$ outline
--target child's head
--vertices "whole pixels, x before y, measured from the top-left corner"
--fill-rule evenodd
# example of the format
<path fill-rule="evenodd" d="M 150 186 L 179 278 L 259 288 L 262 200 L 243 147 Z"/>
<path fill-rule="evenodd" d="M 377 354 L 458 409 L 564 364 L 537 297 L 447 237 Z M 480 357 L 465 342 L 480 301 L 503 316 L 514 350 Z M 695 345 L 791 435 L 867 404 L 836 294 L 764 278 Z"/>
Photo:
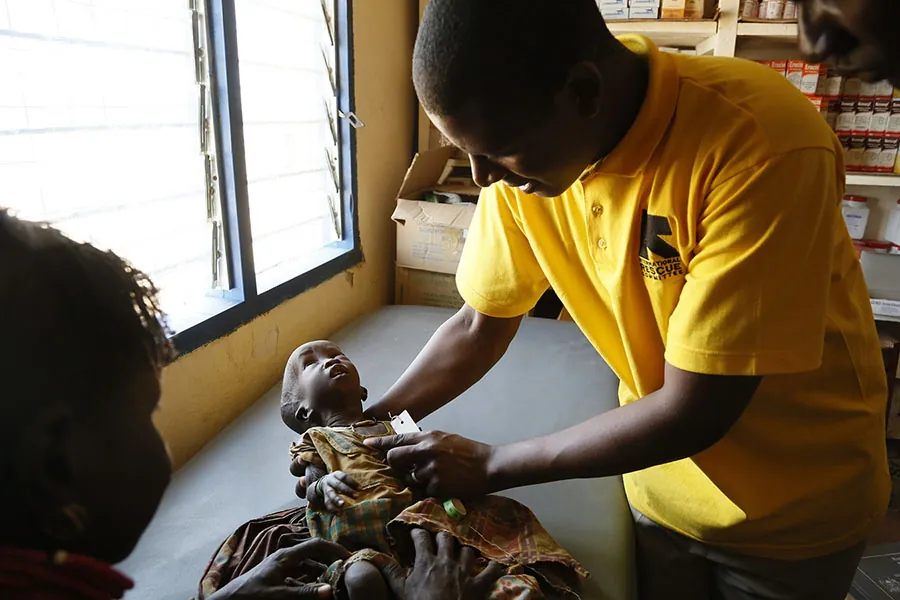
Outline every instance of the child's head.
<path fill-rule="evenodd" d="M 314 341 L 302 345 L 293 352 L 285 369 L 282 392 L 281 411 L 283 422 L 297 433 L 304 433 L 309 427 L 331 425 L 331 419 L 361 417 L 363 413 L 361 402 L 366 399 L 367 391 L 361 386 L 359 374 L 355 366 L 336 344 L 328 341 Z"/>
<path fill-rule="evenodd" d="M 47 226 L 17 220 L 0 209 L 0 470 L 5 492 L 0 495 L 0 543 L 53 551 L 68 550 L 115 563 L 128 555 L 152 517 L 170 477 L 171 468 L 166 449 L 150 418 L 160 397 L 159 374 L 173 356 L 151 281 L 117 256 L 71 240 Z"/>

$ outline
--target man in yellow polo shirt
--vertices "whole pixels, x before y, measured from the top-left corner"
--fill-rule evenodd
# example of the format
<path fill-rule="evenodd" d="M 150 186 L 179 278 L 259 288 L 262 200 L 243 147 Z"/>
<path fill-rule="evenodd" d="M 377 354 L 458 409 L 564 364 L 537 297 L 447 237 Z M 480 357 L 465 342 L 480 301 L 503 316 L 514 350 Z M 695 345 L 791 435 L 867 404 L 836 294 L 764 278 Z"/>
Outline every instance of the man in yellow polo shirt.
<path fill-rule="evenodd" d="M 890 487 L 884 439 L 885 379 L 865 282 L 840 212 L 844 170 L 840 145 L 820 115 L 783 77 L 758 64 L 732 59 L 663 54 L 646 38 L 610 36 L 592 0 L 431 0 L 421 24 L 414 57 L 414 83 L 425 109 L 447 137 L 470 155 L 476 182 L 484 187 L 456 281 L 467 305 L 441 328 L 376 408 L 376 412 L 409 410 L 418 419 L 449 401 L 482 377 L 504 353 L 523 316 L 551 285 L 584 333 L 619 377 L 621 407 L 558 434 L 496 448 L 439 433 L 395 437 L 372 444 L 391 450 L 387 459 L 437 495 L 460 497 L 555 480 L 624 474 L 627 495 L 636 515 L 640 595 L 644 598 L 775 598 L 844 599 L 869 530 L 885 512 Z"/>

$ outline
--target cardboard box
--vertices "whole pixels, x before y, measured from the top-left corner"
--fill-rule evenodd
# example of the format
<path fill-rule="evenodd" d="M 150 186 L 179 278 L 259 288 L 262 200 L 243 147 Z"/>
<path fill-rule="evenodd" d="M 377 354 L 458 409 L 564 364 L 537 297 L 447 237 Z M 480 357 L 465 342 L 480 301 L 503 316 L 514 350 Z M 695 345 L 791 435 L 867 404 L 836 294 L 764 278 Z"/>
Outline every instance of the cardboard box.
<path fill-rule="evenodd" d="M 881 137 L 872 136 L 866 139 L 866 147 L 864 151 L 862 171 L 872 173 L 876 172 L 881 156 L 883 138 Z"/>
<path fill-rule="evenodd" d="M 849 134 L 845 135 L 841 134 L 842 135 L 838 135 L 839 142 L 842 148 L 844 157 L 845 167 L 849 171 L 849 162 L 850 143 L 851 137 Z"/>
<path fill-rule="evenodd" d="M 893 99 L 891 103 L 891 111 L 886 130 L 886 137 L 895 137 L 900 138 L 900 99 Z"/>
<path fill-rule="evenodd" d="M 661 19 L 684 19 L 686 10 L 687 0 L 662 0 L 661 5 Z"/>
<path fill-rule="evenodd" d="M 824 78 L 820 79 L 823 83 L 823 95 L 830 98 L 838 98 L 842 96 L 846 79 L 840 75 L 832 73 L 830 73 Z"/>
<path fill-rule="evenodd" d="M 861 99 L 856 106 L 856 114 L 854 119 L 853 132 L 853 136 L 867 135 L 868 133 L 872 118 L 874 115 L 874 102 L 870 101 L 865 101 Z"/>
<path fill-rule="evenodd" d="M 614 10 L 622 8 L 627 8 L 628 4 L 627 0 L 601 0 L 597 2 L 597 3 L 601 12 L 608 10 Z"/>
<path fill-rule="evenodd" d="M 684 18 L 694 20 L 698 20 L 706 18 L 713 18 L 715 11 L 715 0 L 686 0 L 684 11 Z"/>
<path fill-rule="evenodd" d="M 840 113 L 841 107 L 840 109 L 841 104 L 840 99 L 828 97 L 827 102 L 827 106 L 825 118 L 827 123 L 833 130 L 837 131 L 837 119 Z"/>
<path fill-rule="evenodd" d="M 454 275 L 411 269 L 398 266 L 396 270 L 395 287 L 395 304 L 402 305 L 418 305 L 457 309 L 463 307 L 464 301 L 458 291 Z"/>
<path fill-rule="evenodd" d="M 890 81 L 882 80 L 876 84 L 875 99 L 877 101 L 883 101 L 890 100 L 894 94 L 894 89 Z"/>
<path fill-rule="evenodd" d="M 820 64 L 804 63 L 802 71 L 802 75 L 800 87 L 801 92 L 808 95 L 815 94 L 819 86 L 819 80 L 827 80 L 827 66 Z"/>
<path fill-rule="evenodd" d="M 862 83 L 861 79 L 855 78 L 849 78 L 845 80 L 844 86 L 844 90 L 842 95 L 843 99 L 855 101 L 859 99 Z"/>
<path fill-rule="evenodd" d="M 397 265 L 405 267 L 448 274 L 455 274 L 462 253 L 469 227 L 477 206 L 471 203 L 457 204 L 444 204 L 422 201 L 426 193 L 436 189 L 470 194 L 478 192 L 473 182 L 471 189 L 436 185 L 456 150 L 451 147 L 445 147 L 417 154 L 407 172 L 398 195 L 397 206 L 392 216 L 397 225 Z"/>
<path fill-rule="evenodd" d="M 632 6 L 628 8 L 629 19 L 659 19 L 659 6 Z"/>
<path fill-rule="evenodd" d="M 805 65 L 806 65 L 805 61 L 793 59 L 788 61 L 787 60 L 786 75 L 787 79 L 799 90 L 801 87 Z"/>
<path fill-rule="evenodd" d="M 900 301 L 884 299 L 875 299 L 870 299 L 872 310 L 874 314 L 883 316 L 900 317 Z"/>
<path fill-rule="evenodd" d="M 836 119 L 835 130 L 839 136 L 844 135 L 848 136 L 852 134 L 853 130 L 856 113 L 856 102 L 842 99 L 840 103 L 840 108 Z"/>
<path fill-rule="evenodd" d="M 822 96 L 810 95 L 806 95 L 807 98 L 820 114 L 825 118 L 826 118 L 828 110 L 828 103 L 826 99 Z"/>
<path fill-rule="evenodd" d="M 862 81 L 860 85 L 859 100 L 864 101 L 870 101 L 874 102 L 877 92 L 878 82 L 870 82 Z"/>
<path fill-rule="evenodd" d="M 785 77 L 786 75 L 788 60 L 771 60 L 769 61 L 765 61 L 768 65 L 771 68 Z"/>
<path fill-rule="evenodd" d="M 891 115 L 891 105 L 890 101 L 876 101 L 874 104 L 874 112 L 869 124 L 869 135 L 877 135 L 884 136 L 887 131 L 888 122 Z"/>
<path fill-rule="evenodd" d="M 601 16 L 605 21 L 620 20 L 624 20 L 628 19 L 628 9 L 624 7 L 622 8 L 614 8 L 602 7 L 601 12 Z"/>
<path fill-rule="evenodd" d="M 660 7 L 660 0 L 629 0 L 629 7 Z"/>
<path fill-rule="evenodd" d="M 866 136 L 852 136 L 850 139 L 849 150 L 846 159 L 846 170 L 858 172 L 862 170 L 864 165 L 864 155 L 866 147 Z"/>
<path fill-rule="evenodd" d="M 890 173 L 894 172 L 894 166 L 898 157 L 898 150 L 900 150 L 900 138 L 885 138 L 882 145 L 881 153 L 876 168 L 876 173 Z"/>

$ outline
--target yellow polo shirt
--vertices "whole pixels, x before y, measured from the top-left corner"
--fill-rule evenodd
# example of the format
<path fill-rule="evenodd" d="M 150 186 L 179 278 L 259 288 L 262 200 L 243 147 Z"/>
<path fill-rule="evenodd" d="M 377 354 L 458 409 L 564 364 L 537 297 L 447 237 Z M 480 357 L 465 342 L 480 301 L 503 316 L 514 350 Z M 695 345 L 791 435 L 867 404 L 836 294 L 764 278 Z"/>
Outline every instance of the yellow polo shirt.
<path fill-rule="evenodd" d="M 842 147 L 818 113 L 783 77 L 762 66 L 743 60 L 663 54 L 644 38 L 627 36 L 619 40 L 650 61 L 648 95 L 633 127 L 608 157 L 592 167 L 562 195 L 551 200 L 529 195 L 500 183 L 483 191 L 456 279 L 463 298 L 478 311 L 497 318 L 526 314 L 550 284 L 585 334 L 620 379 L 620 403 L 626 404 L 662 388 L 665 361 L 685 371 L 708 374 L 765 376 L 748 408 L 725 438 L 698 456 L 624 475 L 626 492 L 631 505 L 657 523 L 695 539 L 754 555 L 793 560 L 821 555 L 861 542 L 886 509 L 890 487 L 884 435 L 886 384 L 875 327 L 859 262 L 841 217 L 839 204 L 844 190 Z"/>

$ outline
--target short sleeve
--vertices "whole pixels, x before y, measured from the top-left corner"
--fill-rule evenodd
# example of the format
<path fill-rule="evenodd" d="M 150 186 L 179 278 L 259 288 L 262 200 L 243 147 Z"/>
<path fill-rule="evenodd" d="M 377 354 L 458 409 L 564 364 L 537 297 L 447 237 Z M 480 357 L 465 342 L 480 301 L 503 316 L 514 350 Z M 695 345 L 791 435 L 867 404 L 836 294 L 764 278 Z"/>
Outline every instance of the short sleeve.
<path fill-rule="evenodd" d="M 310 436 L 308 432 L 303 435 L 299 441 L 291 444 L 290 450 L 291 458 L 294 459 L 300 458 L 304 463 L 324 468 L 325 464 Z"/>
<path fill-rule="evenodd" d="M 669 322 L 666 345 L 666 360 L 675 367 L 697 373 L 732 375 L 759 375 L 806 372 L 818 368 L 822 359 L 835 239 L 842 234 L 838 205 L 844 189 L 834 154 L 824 149 L 804 149 L 783 154 L 734 176 L 714 188 L 707 197 L 699 219 L 695 252 L 688 263 L 684 288 Z"/>
<path fill-rule="evenodd" d="M 457 285 L 462 298 L 477 311 L 492 317 L 509 318 L 520 316 L 532 309 L 549 285 L 517 218 L 513 204 L 515 200 L 514 194 L 505 184 L 499 183 L 483 190 L 469 232 L 457 274 Z"/>

